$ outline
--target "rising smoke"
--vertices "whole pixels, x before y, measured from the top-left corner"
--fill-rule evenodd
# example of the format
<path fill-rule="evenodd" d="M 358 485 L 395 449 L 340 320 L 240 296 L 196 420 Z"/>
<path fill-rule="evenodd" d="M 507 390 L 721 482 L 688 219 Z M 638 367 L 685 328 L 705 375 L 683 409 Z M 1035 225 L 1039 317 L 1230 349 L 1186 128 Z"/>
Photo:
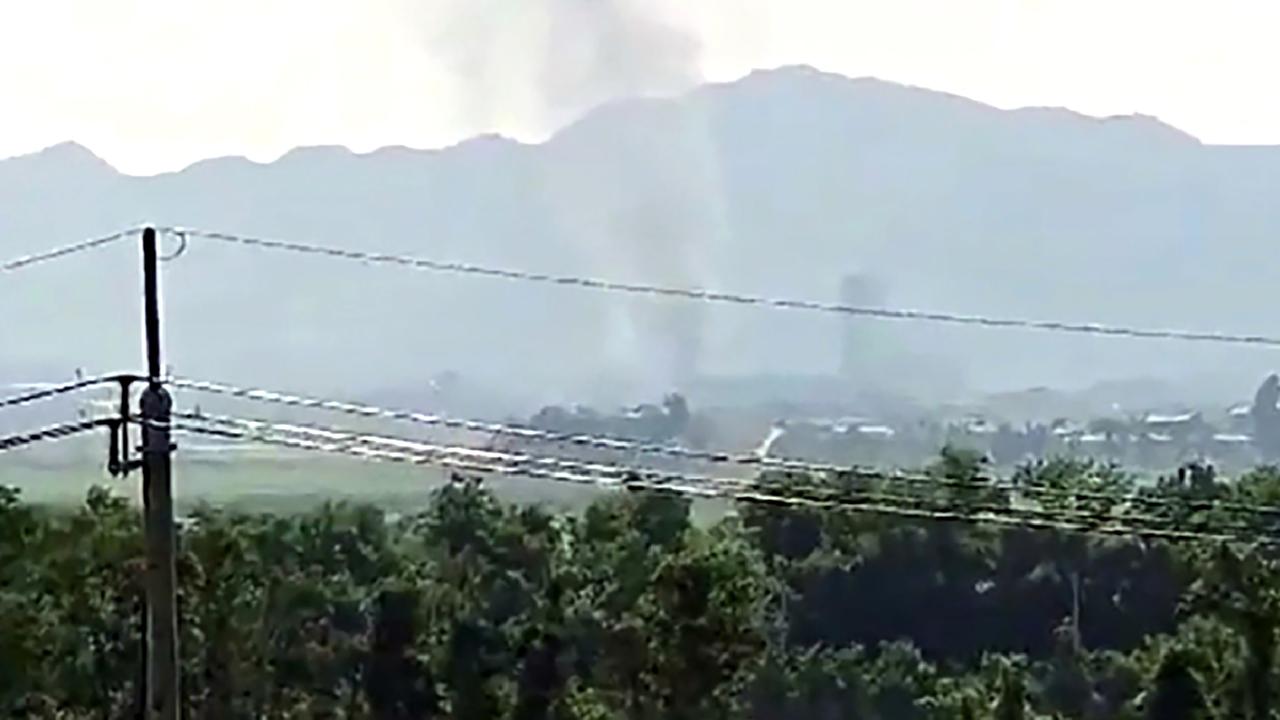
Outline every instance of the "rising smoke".
<path fill-rule="evenodd" d="M 561 147 L 555 162 L 543 164 L 542 192 L 558 236 L 577 257 L 586 272 L 598 276 L 680 287 L 717 285 L 715 263 L 728 239 L 728 227 L 723 210 L 723 183 L 704 122 L 695 117 L 660 129 L 628 128 L 614 134 L 612 151 L 587 153 L 567 152 Z M 710 323 L 705 305 L 675 300 L 614 296 L 593 301 L 595 333 L 594 356 L 604 373 L 616 376 L 629 393 L 654 393 L 686 385 L 698 375 Z"/>
<path fill-rule="evenodd" d="M 498 130 L 515 117 L 536 118 L 545 132 L 562 126 L 586 110 L 615 98 L 678 92 L 699 83 L 700 45 L 695 35 L 663 12 L 662 3 L 655 0 L 434 0 L 416 6 L 420 24 L 427 32 L 425 47 L 434 57 L 449 67 L 461 85 L 456 95 L 465 106 L 466 120 Z"/>
<path fill-rule="evenodd" d="M 657 0 L 532 0 L 487 2 L 448 0 L 433 3 L 434 13 L 423 21 L 432 30 L 427 46 L 464 85 L 456 94 L 466 105 L 467 121 L 501 131 L 509 117 L 536 118 L 545 131 L 560 128 L 612 99 L 671 95 L 701 83 L 700 45 L 694 33 L 678 25 Z M 614 146 L 608 154 L 565 154 L 547 168 L 539 184 L 562 241 L 578 255 L 587 271 L 608 277 L 679 286 L 709 285 L 709 250 L 724 233 L 720 215 L 721 181 L 705 123 L 697 117 L 622 130 L 602 144 Z M 686 384 L 696 376 L 707 324 L 705 311 L 688 303 L 611 297 L 595 307 L 594 372 L 611 379 L 604 383 L 621 394 L 651 393 Z"/>

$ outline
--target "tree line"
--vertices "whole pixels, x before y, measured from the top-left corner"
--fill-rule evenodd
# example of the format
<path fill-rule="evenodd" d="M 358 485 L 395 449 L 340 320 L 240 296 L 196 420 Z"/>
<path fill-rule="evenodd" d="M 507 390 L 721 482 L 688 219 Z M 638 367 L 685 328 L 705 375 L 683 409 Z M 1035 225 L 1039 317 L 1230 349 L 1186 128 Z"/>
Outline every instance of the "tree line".
<path fill-rule="evenodd" d="M 373 507 L 339 504 L 294 514 L 258 514 L 203 508 L 184 524 L 178 544 L 184 715 L 194 718 L 334 718 L 487 720 L 830 719 L 885 720 L 1047 718 L 1115 719 L 1268 718 L 1274 717 L 1280 566 L 1266 542 L 1163 543 L 1128 537 L 882 516 L 833 507 L 745 504 L 714 524 L 695 522 L 688 499 L 659 492 L 619 493 L 574 514 L 499 502 L 479 480 L 457 477 L 437 491 L 427 509 L 392 520 Z M 142 543 L 137 509 L 98 488 L 74 511 L 25 504 L 15 491 L 0 491 L 0 716 L 19 718 L 137 718 L 141 688 Z M 1162 522 L 1182 528 L 1237 527 L 1260 539 L 1280 534 L 1280 518 L 1261 511 L 1234 514 L 1212 500 L 1265 508 L 1280 498 L 1280 472 L 1265 467 L 1229 483 L 1193 467 L 1146 488 L 1114 469 L 1062 459 L 1022 467 L 1014 488 L 1060 490 L 1036 503 L 1038 513 L 1129 513 L 1141 497 L 1164 500 Z M 906 488 L 852 476 L 831 481 L 851 495 L 892 492 L 928 508 L 1026 507 L 1032 494 L 983 482 L 981 461 L 969 454 L 947 450 L 929 472 L 943 483 Z M 762 477 L 779 494 L 810 492 L 814 478 Z"/>

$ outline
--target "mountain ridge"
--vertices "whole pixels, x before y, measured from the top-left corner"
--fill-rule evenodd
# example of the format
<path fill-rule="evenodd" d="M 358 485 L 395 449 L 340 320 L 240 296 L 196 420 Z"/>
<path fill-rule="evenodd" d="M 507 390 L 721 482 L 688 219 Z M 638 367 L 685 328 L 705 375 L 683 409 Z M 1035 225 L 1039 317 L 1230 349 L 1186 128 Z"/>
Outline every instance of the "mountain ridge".
<path fill-rule="evenodd" d="M 121 175 L 82 146 L 68 144 L 0 163 L 0 256 L 16 255 L 135 223 L 137 219 L 530 270 L 806 299 L 834 300 L 843 275 L 868 272 L 888 285 L 884 304 L 966 313 L 1255 333 L 1269 324 L 1271 239 L 1280 231 L 1280 155 L 1275 148 L 1212 147 L 1151 118 L 1098 119 L 1058 110 L 1004 110 L 953 95 L 801 68 L 782 68 L 699 88 L 677 97 L 621 100 L 592 111 L 539 144 L 483 135 L 442 149 L 385 148 L 360 154 L 340 146 L 295 149 L 269 164 L 233 157 L 197 162 L 180 171 L 150 176 Z M 635 300 L 545 287 L 383 270 L 199 244 L 165 270 L 174 362 L 186 372 L 234 380 L 356 384 L 376 373 L 379 386 L 417 383 L 438 372 L 466 369 L 480 381 L 553 399 L 631 400 L 709 375 L 830 374 L 840 365 L 842 326 L 836 319 Z M 1230 383 L 1249 384 L 1275 360 L 1257 351 L 886 323 L 859 323 L 864 343 L 891 350 L 850 382 L 940 397 L 966 383 L 982 388 L 1075 384 L 1153 373 L 1164 379 L 1195 376 L 1218 367 Z M 12 367 L 128 367 L 137 354 L 133 279 L 96 271 L 113 263 L 136 267 L 128 247 L 7 279 L 0 300 L 16 313 L 0 337 Z"/>
<path fill-rule="evenodd" d="M 38 156 L 59 155 L 84 155 L 106 165 L 123 177 L 144 178 L 178 174 L 208 163 L 234 163 L 258 166 L 269 166 L 298 154 L 344 151 L 353 157 L 375 156 L 387 152 L 403 151 L 420 155 L 428 155 L 491 142 L 528 147 L 543 146 L 578 125 L 615 110 L 632 111 L 642 105 L 684 101 L 699 95 L 777 81 L 790 82 L 798 79 L 842 83 L 846 90 L 852 88 L 895 92 L 906 96 L 923 97 L 960 103 L 983 111 L 1032 116 L 1043 115 L 1085 124 L 1096 123 L 1131 123 L 1147 126 L 1203 144 L 1191 134 L 1151 115 L 1140 113 L 1099 116 L 1091 115 L 1062 106 L 1021 106 L 1005 109 L 960 94 L 868 76 L 847 76 L 806 65 L 784 65 L 775 68 L 755 69 L 738 79 L 704 84 L 686 92 L 671 96 L 622 98 L 610 101 L 589 110 L 542 141 L 526 142 L 497 133 L 484 132 L 468 136 L 438 147 L 416 147 L 394 143 L 359 152 L 341 144 L 302 145 L 291 147 L 273 160 L 261 161 L 235 154 L 202 158 L 180 168 L 149 174 L 134 174 L 121 171 L 86 145 L 76 140 L 65 140 L 46 147 L 0 159 L 0 164 Z M 1205 145 L 1209 147 L 1280 147 L 1280 145 Z"/>

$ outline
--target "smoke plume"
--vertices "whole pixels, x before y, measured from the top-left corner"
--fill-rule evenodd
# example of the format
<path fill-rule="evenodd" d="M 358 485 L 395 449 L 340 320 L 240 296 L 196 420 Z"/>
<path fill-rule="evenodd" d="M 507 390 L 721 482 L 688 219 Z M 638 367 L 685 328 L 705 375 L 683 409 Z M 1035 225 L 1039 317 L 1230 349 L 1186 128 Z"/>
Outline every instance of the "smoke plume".
<path fill-rule="evenodd" d="M 435 0 L 418 7 L 421 26 L 427 29 L 426 48 L 449 67 L 462 86 L 456 95 L 465 106 L 466 119 L 501 131 L 508 119 L 536 117 L 545 132 L 557 128 L 588 109 L 615 98 L 679 92 L 699 82 L 700 45 L 695 35 L 667 18 L 659 2 L 652 0 Z"/>
<path fill-rule="evenodd" d="M 695 32 L 680 25 L 667 10 L 680 7 L 663 0 L 432 0 L 416 7 L 418 27 L 427 29 L 424 46 L 460 84 L 452 94 L 466 123 L 502 133 L 531 127 L 544 136 L 576 120 L 594 108 L 614 100 L 676 94 L 699 85 L 701 47 Z M 578 259 L 584 272 L 634 281 L 684 286 L 708 284 L 709 250 L 723 230 L 719 217 L 720 175 L 704 121 L 688 117 L 653 128 L 638 125 L 614 130 L 607 151 L 562 149 L 538 183 L 539 193 L 557 227 L 558 237 Z M 639 298 L 609 298 L 593 303 L 589 317 L 575 322 L 595 340 L 589 355 L 594 371 L 611 378 L 605 385 L 621 393 L 648 393 L 687 383 L 697 374 L 706 324 L 705 311 L 688 303 Z"/>

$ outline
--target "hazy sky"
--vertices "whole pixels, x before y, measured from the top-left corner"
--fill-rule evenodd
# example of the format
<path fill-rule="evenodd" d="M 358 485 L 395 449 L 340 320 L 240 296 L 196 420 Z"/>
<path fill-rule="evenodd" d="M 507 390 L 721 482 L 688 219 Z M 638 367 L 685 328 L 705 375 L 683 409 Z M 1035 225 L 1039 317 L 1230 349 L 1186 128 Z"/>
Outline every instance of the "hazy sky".
<path fill-rule="evenodd" d="M 334 143 L 365 151 L 388 143 L 432 148 L 486 130 L 535 140 L 602 99 L 639 92 L 674 92 L 701 79 L 728 80 L 759 67 L 803 63 L 853 76 L 871 76 L 958 93 L 1000 106 L 1062 105 L 1091 114 L 1146 112 L 1213 143 L 1280 143 L 1280 97 L 1272 92 L 1274 68 L 1280 67 L 1280 3 L 1256 0 L 628 0 L 42 0 L 0 3 L 0 156 L 23 153 L 66 140 L 80 141 L 124 171 L 146 173 L 175 169 L 202 157 L 237 153 L 268 160 L 295 145 Z"/>

